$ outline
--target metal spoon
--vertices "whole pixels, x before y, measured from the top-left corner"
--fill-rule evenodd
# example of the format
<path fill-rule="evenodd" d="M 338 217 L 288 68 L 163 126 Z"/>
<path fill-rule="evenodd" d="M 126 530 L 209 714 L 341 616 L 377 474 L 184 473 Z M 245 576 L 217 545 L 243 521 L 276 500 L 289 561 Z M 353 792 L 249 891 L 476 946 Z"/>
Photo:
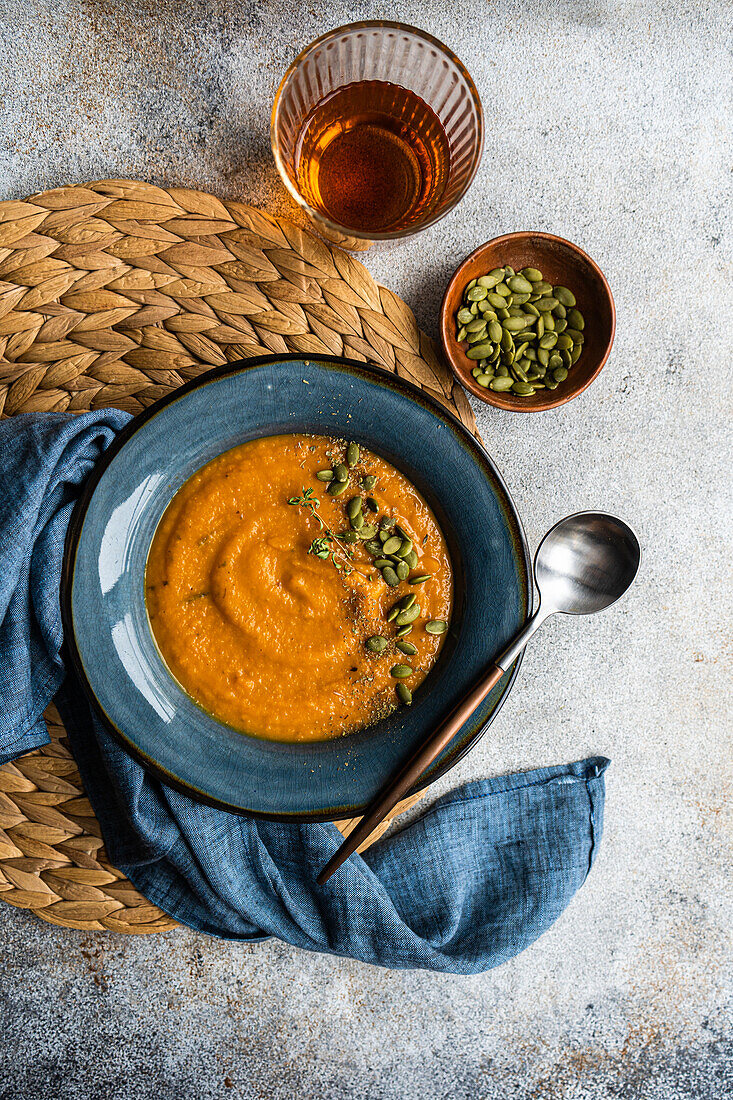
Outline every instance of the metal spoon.
<path fill-rule="evenodd" d="M 536 612 L 466 696 L 378 794 L 357 826 L 348 836 L 317 877 L 317 882 L 322 885 L 367 838 L 386 815 L 411 789 L 423 773 L 446 747 L 511 665 L 534 633 L 549 615 L 556 613 L 587 615 L 603 610 L 618 600 L 634 581 L 641 559 L 641 550 L 634 532 L 620 519 L 600 512 L 580 512 L 567 517 L 551 528 L 539 545 L 535 558 L 534 573 L 541 600 Z"/>

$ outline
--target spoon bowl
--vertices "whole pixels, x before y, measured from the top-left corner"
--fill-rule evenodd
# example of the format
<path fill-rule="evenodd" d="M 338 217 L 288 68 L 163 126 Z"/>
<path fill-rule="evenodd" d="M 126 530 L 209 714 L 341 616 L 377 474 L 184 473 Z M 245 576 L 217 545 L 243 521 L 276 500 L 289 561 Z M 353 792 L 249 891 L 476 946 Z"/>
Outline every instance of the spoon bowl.
<path fill-rule="evenodd" d="M 607 514 L 595 512 L 581 512 L 567 517 L 554 526 L 545 536 L 538 549 L 535 560 L 535 577 L 541 600 L 541 607 L 545 615 L 557 612 L 576 615 L 587 615 L 606 609 L 623 595 L 635 578 L 641 559 L 640 545 L 633 531 L 622 520 Z"/>

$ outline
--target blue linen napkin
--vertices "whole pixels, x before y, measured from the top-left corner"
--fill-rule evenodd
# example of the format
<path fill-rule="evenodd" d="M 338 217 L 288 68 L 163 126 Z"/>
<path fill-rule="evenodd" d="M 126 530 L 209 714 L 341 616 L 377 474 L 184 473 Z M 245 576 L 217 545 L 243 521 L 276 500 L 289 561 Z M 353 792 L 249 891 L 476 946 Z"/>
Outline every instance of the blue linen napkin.
<path fill-rule="evenodd" d="M 256 941 L 273 935 L 302 948 L 352 957 L 390 968 L 423 968 L 463 974 L 485 971 L 516 955 L 551 925 L 583 883 L 594 860 L 602 830 L 606 758 L 596 757 L 576 763 L 470 783 L 442 798 L 418 820 L 359 856 L 353 856 L 323 888 L 316 885 L 315 876 L 343 839 L 332 824 L 279 824 L 226 813 L 200 804 L 155 780 L 112 739 L 94 715 L 71 671 L 64 670 L 59 592 L 64 539 L 73 504 L 87 475 L 129 416 L 114 409 L 73 416 L 62 414 L 28 414 L 0 422 L 0 764 L 48 742 L 42 711 L 55 695 L 88 796 L 97 815 L 111 860 L 148 899 L 191 928 L 226 938 Z"/>

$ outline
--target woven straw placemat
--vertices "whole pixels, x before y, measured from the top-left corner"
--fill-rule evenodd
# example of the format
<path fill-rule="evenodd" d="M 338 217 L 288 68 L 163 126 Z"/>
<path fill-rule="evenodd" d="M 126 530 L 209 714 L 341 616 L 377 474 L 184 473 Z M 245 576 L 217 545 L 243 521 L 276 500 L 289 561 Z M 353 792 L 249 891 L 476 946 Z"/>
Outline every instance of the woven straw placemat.
<path fill-rule="evenodd" d="M 468 400 L 403 301 L 373 280 L 362 264 L 286 220 L 196 191 L 159 188 L 137 181 L 109 180 L 44 192 L 25 200 L 0 203 L 0 416 L 34 411 L 78 411 L 117 406 L 134 414 L 212 366 L 270 352 L 329 353 L 378 364 L 425 389 L 476 432 Z M 52 743 L 0 768 L 0 901 L 31 910 L 48 922 L 78 929 L 140 933 L 171 929 L 177 923 L 148 901 L 110 863 L 55 708 L 46 712 Z M 370 844 L 388 827 L 389 819 L 368 839 Z M 344 834 L 354 827 L 353 821 L 336 823 Z M 419 795 L 397 806 L 396 814 L 415 802 Z"/>

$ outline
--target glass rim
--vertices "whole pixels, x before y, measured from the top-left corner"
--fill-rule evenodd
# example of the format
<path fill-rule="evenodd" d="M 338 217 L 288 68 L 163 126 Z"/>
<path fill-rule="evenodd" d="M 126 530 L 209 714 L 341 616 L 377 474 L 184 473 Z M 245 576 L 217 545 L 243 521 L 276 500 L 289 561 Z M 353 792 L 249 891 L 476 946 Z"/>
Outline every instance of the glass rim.
<path fill-rule="evenodd" d="M 435 224 L 452 211 L 466 193 L 474 179 L 482 158 L 484 139 L 484 114 L 480 98 L 474 82 L 465 66 L 449 47 L 429 33 L 411 25 L 389 20 L 364 20 L 340 26 L 324 33 L 312 41 L 298 53 L 286 70 L 278 86 L 271 111 L 270 132 L 271 149 L 279 175 L 287 190 L 298 206 L 306 212 L 316 224 L 321 224 L 342 237 L 368 241 L 394 240 L 414 235 Z M 302 196 L 290 179 L 281 154 L 277 134 L 277 124 L 282 96 L 286 85 L 295 71 L 313 50 L 328 40 L 348 31 L 375 28 L 386 28 L 408 32 L 437 48 L 457 67 L 466 83 L 477 114 L 477 138 L 474 162 L 461 190 L 446 207 L 419 224 L 397 231 L 381 233 L 362 232 L 333 221 L 311 206 Z"/>

